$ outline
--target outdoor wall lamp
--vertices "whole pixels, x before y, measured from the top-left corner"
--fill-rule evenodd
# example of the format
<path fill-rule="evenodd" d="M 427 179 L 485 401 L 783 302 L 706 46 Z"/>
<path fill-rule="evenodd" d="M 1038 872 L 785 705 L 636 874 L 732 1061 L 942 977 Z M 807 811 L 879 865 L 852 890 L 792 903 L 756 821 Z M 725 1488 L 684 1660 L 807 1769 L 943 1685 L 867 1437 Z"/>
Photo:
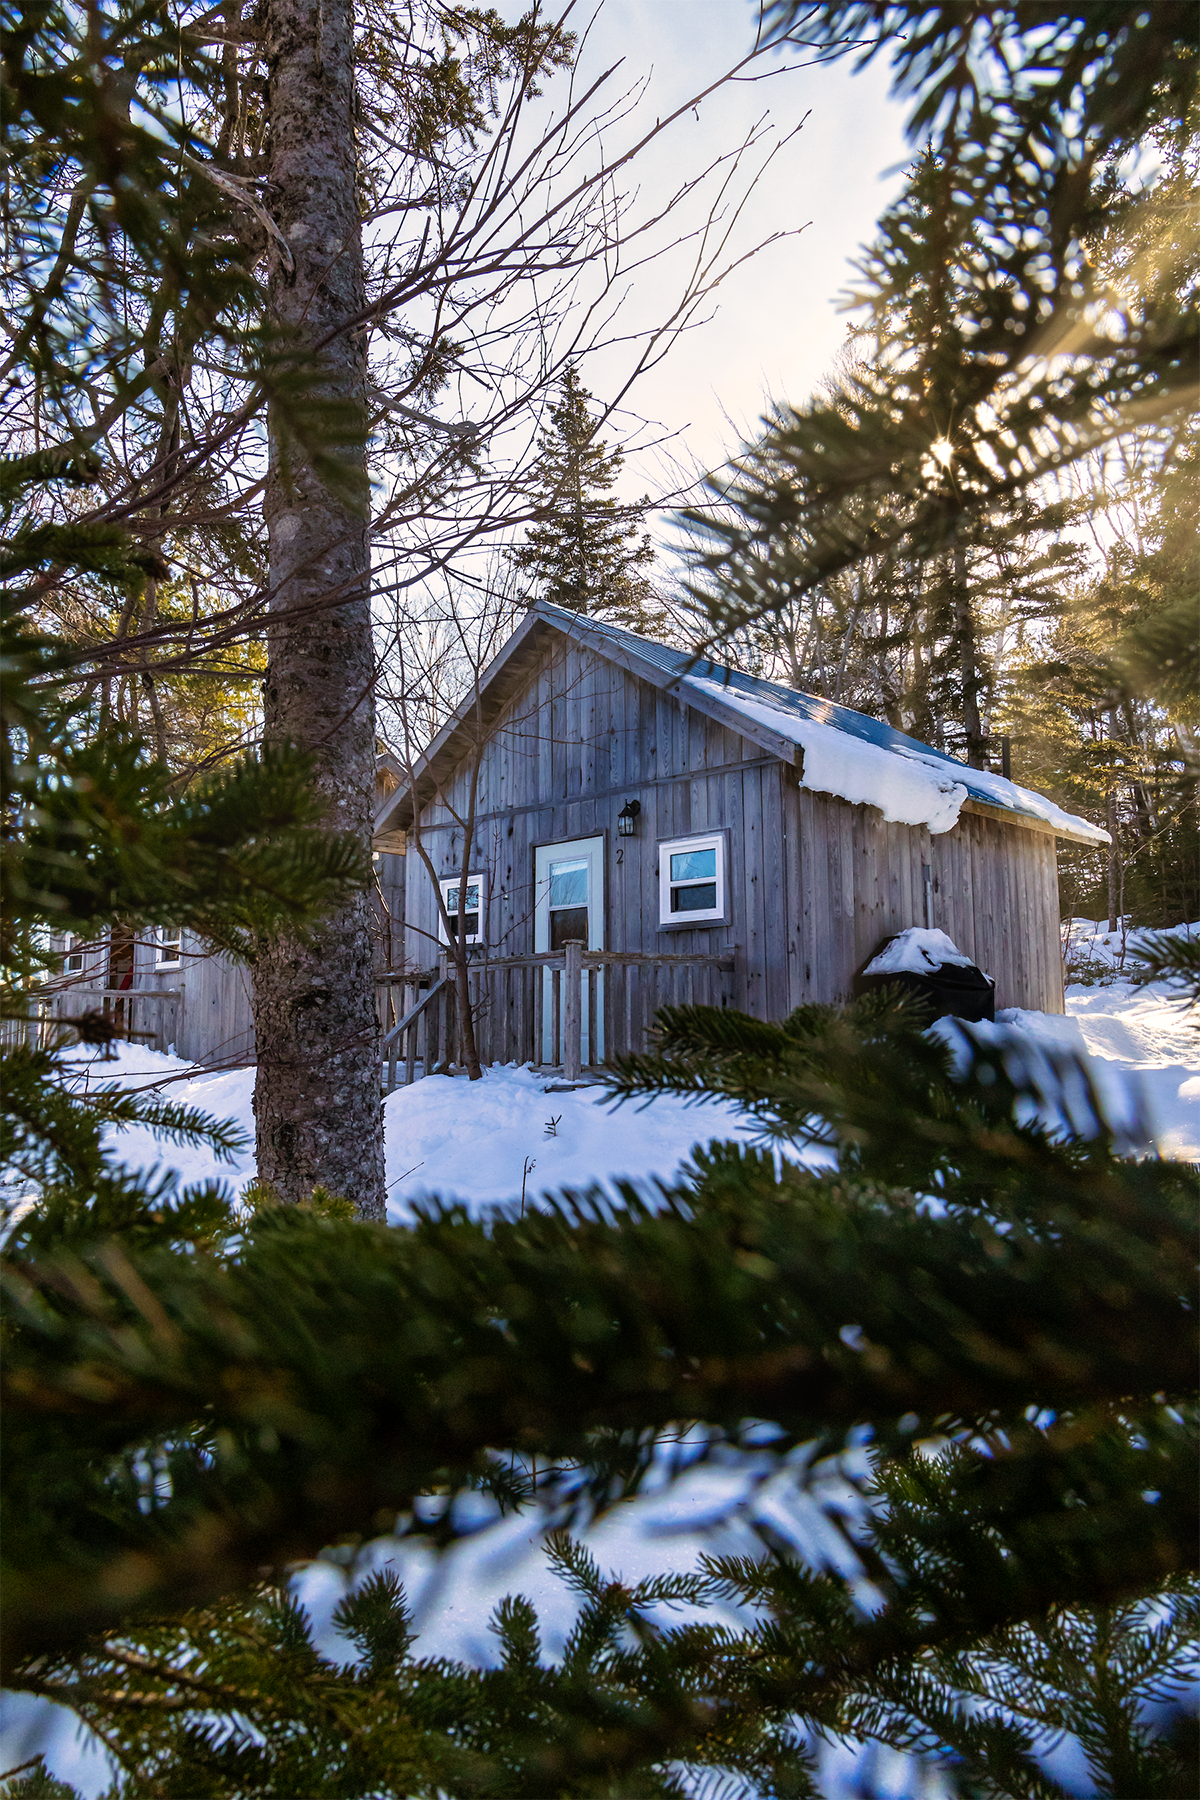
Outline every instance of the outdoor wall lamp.
<path fill-rule="evenodd" d="M 618 815 L 617 822 L 618 835 L 622 837 L 632 837 L 636 835 L 637 829 L 637 820 L 641 811 L 641 806 L 639 800 L 628 800 Z"/>

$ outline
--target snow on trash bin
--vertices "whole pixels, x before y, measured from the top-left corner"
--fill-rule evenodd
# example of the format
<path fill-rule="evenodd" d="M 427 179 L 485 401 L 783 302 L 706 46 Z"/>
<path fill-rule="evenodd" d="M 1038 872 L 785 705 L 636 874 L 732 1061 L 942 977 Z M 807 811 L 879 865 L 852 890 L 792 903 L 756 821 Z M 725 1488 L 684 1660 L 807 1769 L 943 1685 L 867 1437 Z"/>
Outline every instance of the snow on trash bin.
<path fill-rule="evenodd" d="M 896 988 L 918 1000 L 929 1021 L 952 1016 L 968 1021 L 993 1020 L 995 1015 L 995 986 L 991 978 L 960 951 L 946 933 L 936 929 L 914 927 L 888 938 L 862 972 L 860 984 L 864 992 L 886 987 Z"/>

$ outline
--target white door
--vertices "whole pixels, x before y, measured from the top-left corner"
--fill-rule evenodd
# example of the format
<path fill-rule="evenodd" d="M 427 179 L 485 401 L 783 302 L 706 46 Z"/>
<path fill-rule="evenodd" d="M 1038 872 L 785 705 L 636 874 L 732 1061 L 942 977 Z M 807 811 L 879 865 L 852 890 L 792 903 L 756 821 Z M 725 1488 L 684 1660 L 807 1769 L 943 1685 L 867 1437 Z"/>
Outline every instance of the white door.
<path fill-rule="evenodd" d="M 592 951 L 604 949 L 604 837 L 593 838 L 535 847 L 534 951 L 539 954 L 562 949 L 569 940 L 580 939 Z M 543 1056 L 549 1058 L 553 1041 L 552 979 L 546 974 L 543 989 Z M 588 1061 L 589 1015 L 589 985 L 585 974 L 582 995 L 582 1061 Z M 603 1060 L 603 973 L 597 974 L 596 987 L 599 1015 L 596 1022 L 596 1056 Z"/>

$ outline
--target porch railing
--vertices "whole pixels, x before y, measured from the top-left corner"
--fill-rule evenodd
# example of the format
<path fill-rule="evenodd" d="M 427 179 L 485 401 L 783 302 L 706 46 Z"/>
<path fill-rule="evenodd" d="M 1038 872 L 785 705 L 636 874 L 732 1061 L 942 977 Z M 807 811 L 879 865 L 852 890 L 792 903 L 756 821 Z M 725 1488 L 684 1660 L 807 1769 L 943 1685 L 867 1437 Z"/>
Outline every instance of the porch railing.
<path fill-rule="evenodd" d="M 101 1012 L 109 1020 L 118 1038 L 142 1042 L 161 1051 L 177 1038 L 183 990 L 169 989 L 145 990 L 71 984 L 55 989 L 44 989 L 23 995 L 24 1017 L 3 1020 L 0 1039 L 6 1049 L 22 1044 L 31 1049 L 46 1048 L 60 1039 L 59 1027 L 84 1013 Z"/>
<path fill-rule="evenodd" d="M 468 978 L 477 1049 L 483 1063 L 521 1062 L 562 1071 L 565 1081 L 578 1080 L 583 1071 L 644 1048 L 655 1015 L 665 1004 L 728 1004 L 734 965 L 733 952 L 696 956 L 590 950 L 574 941 L 558 952 L 472 961 Z M 384 1052 L 383 1083 L 386 1093 L 417 1078 L 462 1060 L 458 990 L 445 954 L 434 971 L 386 977 L 379 987 Z"/>

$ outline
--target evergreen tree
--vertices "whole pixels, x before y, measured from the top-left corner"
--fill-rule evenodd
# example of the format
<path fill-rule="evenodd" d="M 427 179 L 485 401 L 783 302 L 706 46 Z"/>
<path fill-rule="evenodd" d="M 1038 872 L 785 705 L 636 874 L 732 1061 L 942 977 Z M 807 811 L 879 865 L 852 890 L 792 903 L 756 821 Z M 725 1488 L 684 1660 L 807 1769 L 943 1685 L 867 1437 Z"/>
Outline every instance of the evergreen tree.
<path fill-rule="evenodd" d="M 616 1091 L 724 1095 L 749 1105 L 771 1137 L 836 1143 L 840 1170 L 817 1176 L 753 1147 L 717 1144 L 696 1158 L 696 1180 L 649 1208 L 638 1196 L 477 1224 L 441 1208 L 411 1231 L 268 1205 L 225 1239 L 178 1220 L 104 1241 L 92 1219 L 22 1221 L 8 1251 L 7 1672 L 11 1682 L 77 1705 L 121 1755 L 131 1792 L 197 1792 L 305 1792 L 325 1761 L 329 1792 L 670 1792 L 671 1762 L 740 1770 L 781 1793 L 819 1792 L 805 1766 L 808 1728 L 953 1754 L 978 1792 L 1045 1795 L 1029 1732 L 1059 1718 L 1108 1769 L 1100 1790 L 1125 1800 L 1121 1772 L 1141 1765 L 1149 1793 L 1187 1792 L 1187 1738 L 1155 1739 L 1142 1703 L 1175 1697 L 1188 1654 L 1196 1541 L 1193 1173 L 1117 1143 L 1071 1058 L 1038 1075 L 966 1031 L 967 1069 L 877 999 L 846 1014 L 807 1008 L 780 1027 L 701 1007 L 663 1015 L 661 1054 L 628 1063 Z M 552 1492 L 562 1470 L 597 1501 L 636 1489 L 663 1427 L 701 1420 L 711 1441 L 781 1458 L 806 1443 L 798 1473 L 870 1432 L 872 1472 L 848 1544 L 879 1601 L 864 1613 L 852 1579 L 809 1568 L 768 1532 L 759 1558 L 711 1565 L 699 1580 L 614 1588 L 563 1547 L 559 1564 L 586 1603 L 570 1659 L 555 1671 L 540 1652 L 533 1615 L 514 1600 L 497 1617 L 505 1661 L 494 1677 L 412 1659 L 403 1595 L 377 1581 L 342 1616 L 366 1663 L 319 1656 L 295 1607 L 270 1591 L 215 1603 L 240 1580 L 391 1520 L 421 1491 L 483 1484 L 506 1504 L 527 1496 L 530 1451 Z M 733 1597 L 760 1609 L 737 1628 L 703 1618 L 672 1628 L 646 1609 L 670 1599 L 711 1607 Z M 426 1529 L 452 1533 L 452 1508 Z M 1110 1695 L 1098 1720 L 1088 1690 Z"/>
<path fill-rule="evenodd" d="M 899 93 L 914 96 L 909 132 L 925 150 L 912 181 L 880 222 L 878 239 L 862 257 L 851 303 L 866 310 L 877 346 L 868 364 L 840 382 L 836 395 L 787 409 L 737 465 L 740 479 L 719 489 L 732 508 L 693 516 L 708 541 L 698 586 L 716 629 L 729 629 L 773 610 L 780 590 L 796 595 L 867 557 L 898 548 L 919 559 L 952 554 L 964 524 L 1140 425 L 1172 430 L 1194 404 L 1197 307 L 1194 250 L 1186 231 L 1163 233 L 1154 185 L 1121 206 L 1126 242 L 1145 240 L 1145 254 L 1122 269 L 1098 267 L 1090 251 L 1118 170 L 1151 129 L 1180 144 L 1191 131 L 1200 62 L 1188 0 L 1100 8 L 1068 1 L 925 5 L 924 0 L 776 0 L 767 9 L 779 31 L 799 25 L 825 58 L 890 54 Z"/>
<path fill-rule="evenodd" d="M 413 1622 L 401 1587 L 388 1572 L 350 1592 L 333 1616 L 342 1655 L 318 1652 L 307 1616 L 287 1594 L 265 1588 L 247 1603 L 214 1607 L 168 1625 L 153 1625 L 99 1642 L 80 1664 L 57 1658 L 43 1665 L 44 1692 L 62 1692 L 116 1753 L 122 1768 L 121 1794 L 499 1796 L 618 1794 L 682 1796 L 691 1790 L 676 1762 L 697 1770 L 736 1764 L 781 1791 L 809 1793 L 804 1749 L 751 1719 L 741 1728 L 732 1708 L 704 1692 L 707 1666 L 720 1651 L 723 1634 L 708 1627 L 663 1631 L 654 1618 L 668 1608 L 703 1604 L 712 1582 L 703 1576 L 653 1578 L 630 1587 L 602 1574 L 585 1553 L 562 1534 L 549 1545 L 552 1563 L 583 1605 L 559 1660 L 547 1663 L 537 1614 L 523 1597 L 506 1599 L 489 1623 L 501 1658 L 489 1671 L 412 1655 Z M 6 1787 L 6 1800 L 30 1800 L 37 1788 Z"/>
<path fill-rule="evenodd" d="M 539 457 L 533 472 L 532 496 L 538 509 L 538 521 L 512 556 L 513 567 L 529 578 L 537 596 L 572 610 L 605 617 L 641 633 L 653 632 L 656 600 L 651 582 L 640 572 L 655 560 L 648 534 L 638 535 L 651 499 L 623 505 L 610 493 L 620 475 L 624 454 L 597 437 L 598 426 L 589 409 L 590 396 L 572 364 L 562 378 L 560 396 L 550 412 L 550 426 L 539 437 Z"/>
<path fill-rule="evenodd" d="M 1060 539 L 1071 509 L 1065 502 L 1025 493 L 999 493 L 959 518 L 944 542 L 920 528 L 921 496 L 880 482 L 870 495 L 855 494 L 861 538 L 855 556 L 819 575 L 813 570 L 814 532 L 826 520 L 828 496 L 812 486 L 829 477 L 818 462 L 832 448 L 827 437 L 812 466 L 794 467 L 787 447 L 795 413 L 780 406 L 769 434 L 738 460 L 732 509 L 690 518 L 701 525 L 700 565 L 712 571 L 691 590 L 711 619 L 724 619 L 757 662 L 807 691 L 849 704 L 983 768 L 1000 759 L 995 715 L 1006 688 L 1004 661 L 1019 634 L 1057 609 L 1060 586 L 1082 562 L 1080 546 Z M 874 294 L 874 320 L 851 331 L 835 372 L 824 385 L 823 411 L 845 431 L 860 430 L 859 399 L 901 374 L 908 380 L 921 345 L 929 353 L 921 377 L 928 417 L 953 418 L 960 371 L 953 354 L 953 339 L 973 327 L 960 295 L 945 292 L 943 166 L 928 153 L 917 162 L 896 218 L 884 219 L 905 244 L 910 280 Z M 966 220 L 958 253 L 969 267 L 986 258 L 984 235 Z M 704 555 L 713 538 L 730 543 L 730 554 Z M 951 450 L 944 437 L 929 460 L 936 468 Z"/>
<path fill-rule="evenodd" d="M 1196 732 L 1200 722 L 1195 595 L 1199 573 L 1193 520 L 1200 491 L 1195 425 L 1180 432 L 1162 461 L 1154 444 L 1147 469 L 1134 440 L 1128 456 L 1114 457 L 1105 485 L 1110 502 L 1096 519 L 1104 562 L 1065 602 L 1047 633 L 1028 639 L 1010 679 L 1004 726 L 1019 740 L 1022 779 L 1061 797 L 1072 809 L 1105 819 L 1114 840 L 1109 852 L 1068 851 L 1061 856 L 1064 903 L 1072 913 L 1142 926 L 1165 927 L 1195 919 L 1200 909 L 1200 850 L 1197 843 Z"/>
<path fill-rule="evenodd" d="M 998 737 L 1018 738 L 1018 778 L 1085 788 L 1114 838 L 1106 868 L 1093 856 L 1067 856 L 1070 896 L 1115 921 L 1132 907 L 1147 922 L 1167 924 L 1193 915 L 1197 627 L 1191 528 L 1169 526 L 1196 508 L 1195 459 L 1189 447 L 1200 267 L 1188 206 L 1196 182 L 1198 52 L 1187 6 L 909 5 L 906 0 L 858 0 L 805 7 L 781 0 L 768 9 L 776 28 L 802 28 L 825 55 L 891 56 L 898 92 L 914 99 L 909 132 L 923 150 L 904 193 L 884 216 L 848 301 L 867 315 L 855 341 L 869 347 L 811 404 L 780 409 L 762 439 L 742 453 L 714 508 L 688 516 L 701 538 L 692 590 L 714 635 L 730 634 L 797 667 L 792 675 L 981 763 L 994 760 Z M 1064 500 L 1063 489 L 1124 456 L 1144 510 L 1122 553 L 1101 544 L 1102 576 L 1084 569 L 1072 534 L 1105 499 L 1102 490 Z M 1079 729 L 1065 742 L 1065 711 L 1074 709 Z"/>

